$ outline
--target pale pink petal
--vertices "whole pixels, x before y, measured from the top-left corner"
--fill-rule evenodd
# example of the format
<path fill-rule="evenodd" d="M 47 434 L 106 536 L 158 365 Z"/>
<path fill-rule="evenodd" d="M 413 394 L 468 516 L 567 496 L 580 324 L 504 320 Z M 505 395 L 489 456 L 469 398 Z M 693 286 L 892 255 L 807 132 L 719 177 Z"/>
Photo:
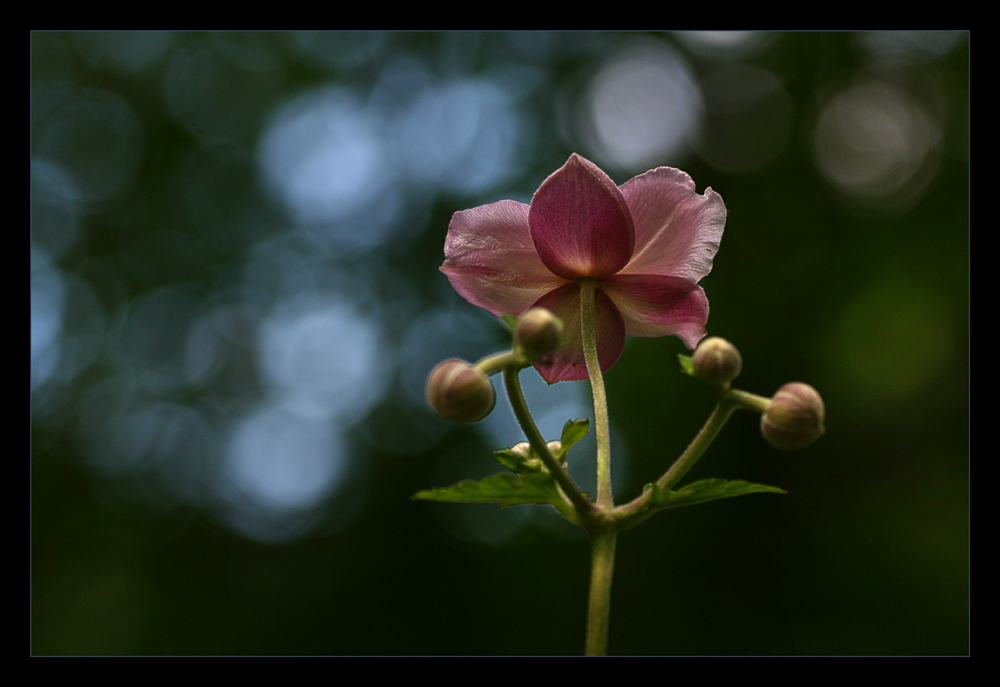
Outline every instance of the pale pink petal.
<path fill-rule="evenodd" d="M 709 188 L 701 195 L 696 193 L 695 184 L 686 173 L 672 168 L 660 167 L 633 178 L 620 188 L 629 207 L 635 227 L 635 247 L 631 262 L 621 271 L 627 274 L 654 274 L 679 276 L 696 283 L 711 271 L 713 259 L 719 247 L 726 219 L 727 210 L 720 196 Z"/>
<path fill-rule="evenodd" d="M 495 314 L 520 314 L 544 294 L 566 282 L 547 269 L 537 255 L 528 228 L 528 205 L 510 200 L 506 200 L 455 213 L 450 223 L 445 244 L 445 261 L 441 268 L 457 292 L 470 302 Z"/>
<path fill-rule="evenodd" d="M 635 238 L 632 220 L 625 200 L 614 182 L 594 164 L 573 153 L 565 165 L 546 179 L 535 194 L 530 207 L 529 220 L 531 235 L 541 261 L 555 274 L 570 280 L 588 276 L 598 278 L 616 273 L 626 265 L 632 256 Z"/>
<path fill-rule="evenodd" d="M 618 274 L 600 281 L 600 286 L 608 295 L 617 307 L 624 321 L 626 334 L 632 336 L 656 337 L 676 335 L 691 349 L 695 348 L 699 340 L 704 337 L 709 308 L 707 297 L 701 287 L 683 278 L 670 276 Z"/>
<path fill-rule="evenodd" d="M 547 308 L 563 320 L 565 343 L 553 354 L 534 366 L 549 385 L 559 381 L 585 380 L 589 378 L 583 348 L 580 307 L 580 289 L 576 283 L 568 283 L 539 299 L 534 305 Z M 595 291 L 595 312 L 598 358 L 602 371 L 607 371 L 619 358 L 623 349 L 626 334 L 622 316 L 609 297 L 599 289 Z"/>

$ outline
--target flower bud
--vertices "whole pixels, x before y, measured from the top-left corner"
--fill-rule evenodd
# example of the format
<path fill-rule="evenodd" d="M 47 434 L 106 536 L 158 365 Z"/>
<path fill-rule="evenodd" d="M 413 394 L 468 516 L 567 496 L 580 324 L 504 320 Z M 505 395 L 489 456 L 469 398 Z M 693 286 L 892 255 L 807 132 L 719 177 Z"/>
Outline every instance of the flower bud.
<path fill-rule="evenodd" d="M 761 430 L 764 437 L 773 447 L 782 450 L 794 450 L 806 447 L 824 433 L 825 409 L 822 399 L 816 390 L 810 385 L 796 382 L 784 385 L 772 398 L 761 420 Z"/>
<path fill-rule="evenodd" d="M 695 374 L 699 379 L 709 384 L 721 385 L 728 384 L 740 374 L 742 366 L 742 358 L 735 346 L 725 339 L 718 337 L 709 337 L 700 343 L 693 356 L 692 363 Z"/>
<path fill-rule="evenodd" d="M 532 451 L 529 442 L 524 441 L 516 444 L 510 448 L 511 451 L 526 459 L 532 458 Z"/>
<path fill-rule="evenodd" d="M 489 415 L 496 403 L 496 395 L 492 384 L 488 378 L 467 362 L 457 359 L 449 359 L 436 366 L 429 376 L 426 388 L 426 394 L 428 402 L 438 415 L 447 420 L 459 423 L 474 423 Z"/>
<path fill-rule="evenodd" d="M 511 447 L 509 450 L 525 458 L 531 458 L 534 454 L 529 442 L 520 442 Z M 552 454 L 555 455 L 562 450 L 562 441 L 555 440 L 547 442 L 547 447 Z"/>
<path fill-rule="evenodd" d="M 505 464 L 519 472 L 529 471 L 536 472 L 543 469 L 543 462 L 535 453 L 528 442 L 520 442 L 509 449 L 510 452 L 515 454 L 521 458 L 519 465 L 515 466 L 511 466 L 505 462 Z"/>
<path fill-rule="evenodd" d="M 563 450 L 562 442 L 558 440 L 547 441 L 547 448 L 552 457 L 556 459 L 557 462 L 561 463 L 566 460 L 567 452 Z"/>
<path fill-rule="evenodd" d="M 563 322 L 550 311 L 544 308 L 531 308 L 520 317 L 515 332 L 515 338 L 519 346 L 529 358 L 533 359 L 552 352 L 558 347 L 563 331 Z"/>

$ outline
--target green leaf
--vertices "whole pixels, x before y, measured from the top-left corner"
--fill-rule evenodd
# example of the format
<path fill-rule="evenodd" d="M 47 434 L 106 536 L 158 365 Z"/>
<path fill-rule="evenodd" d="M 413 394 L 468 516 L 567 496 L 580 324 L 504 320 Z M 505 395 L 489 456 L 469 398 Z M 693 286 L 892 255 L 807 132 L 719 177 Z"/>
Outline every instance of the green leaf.
<path fill-rule="evenodd" d="M 533 450 L 530 451 L 531 457 L 527 457 L 511 449 L 503 449 L 494 452 L 494 457 L 504 466 L 516 472 L 536 472 L 543 469 L 543 465 L 540 459 L 536 456 Z"/>
<path fill-rule="evenodd" d="M 425 490 L 416 493 L 411 498 L 415 500 L 429 500 L 447 502 L 495 502 L 505 506 L 521 505 L 535 503 L 554 504 L 560 501 L 561 497 L 551 477 L 546 473 L 538 473 L 515 475 L 507 473 L 502 473 L 484 479 L 478 482 L 470 480 L 463 481 L 448 487 Z"/>
<path fill-rule="evenodd" d="M 693 357 L 682 354 L 678 354 L 681 371 L 684 374 L 694 377 L 695 375 L 693 364 Z"/>
<path fill-rule="evenodd" d="M 564 455 L 574 445 L 584 438 L 589 431 L 590 420 L 584 417 L 583 419 L 571 420 L 567 421 L 563 428 L 560 441 L 562 446 L 562 451 Z"/>
<path fill-rule="evenodd" d="M 717 478 L 696 481 L 677 490 L 663 489 L 654 484 L 646 485 L 645 490 L 653 490 L 653 495 L 650 501 L 650 507 L 656 510 L 675 508 L 753 493 L 788 493 L 777 487 L 738 480 L 728 480 Z"/>

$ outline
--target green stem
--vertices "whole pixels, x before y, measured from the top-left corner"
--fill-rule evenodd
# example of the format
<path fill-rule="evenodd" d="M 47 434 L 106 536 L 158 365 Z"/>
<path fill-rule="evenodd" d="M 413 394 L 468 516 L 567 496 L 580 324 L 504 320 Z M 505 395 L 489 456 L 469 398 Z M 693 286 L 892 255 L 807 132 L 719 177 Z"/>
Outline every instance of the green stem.
<path fill-rule="evenodd" d="M 504 351 L 486 357 L 475 363 L 474 368 L 478 371 L 488 376 L 511 367 L 519 369 L 529 366 L 530 362 L 522 356 L 512 351 Z"/>
<path fill-rule="evenodd" d="M 734 402 L 741 408 L 755 412 L 762 413 L 766 411 L 771 401 L 769 398 L 748 392 L 736 389 L 728 389 L 726 392 L 727 398 Z"/>
<path fill-rule="evenodd" d="M 656 483 L 662 488 L 669 488 L 678 482 L 696 463 L 715 439 L 733 412 L 739 405 L 732 401 L 727 394 L 723 393 L 709 418 L 685 451 L 664 475 Z"/>
<path fill-rule="evenodd" d="M 677 483 L 696 463 L 715 439 L 734 411 L 740 408 L 757 412 L 764 412 L 769 404 L 771 399 L 751 393 L 727 387 L 721 389 L 717 405 L 701 430 L 685 451 L 664 475 L 657 482 L 659 487 L 668 488 Z"/>
<path fill-rule="evenodd" d="M 584 354 L 593 395 L 597 449 L 597 506 L 606 511 L 614 507 L 611 490 L 610 445 L 609 422 L 605 388 L 598 358 L 596 339 L 595 310 L 595 294 L 597 281 L 583 278 L 580 282 L 581 298 L 581 323 Z"/>
<path fill-rule="evenodd" d="M 593 517 L 597 510 L 596 506 L 584 497 L 578 486 L 574 483 L 565 470 L 550 452 L 528 409 L 519 380 L 520 371 L 513 367 L 508 367 L 503 370 L 505 385 L 513 411 L 533 450 L 537 453 L 575 509 L 583 524 Z"/>
<path fill-rule="evenodd" d="M 603 527 L 592 531 L 592 560 L 590 593 L 588 605 L 588 618 L 586 636 L 586 656 L 604 656 L 607 652 L 610 610 L 610 601 L 617 533 L 613 528 Z"/>
<path fill-rule="evenodd" d="M 583 278 L 580 282 L 581 312 L 581 326 L 584 354 L 593 395 L 597 449 L 597 507 L 599 516 L 593 520 L 589 528 L 592 544 L 591 580 L 588 608 L 588 617 L 585 647 L 588 656 L 606 655 L 607 651 L 611 595 L 615 552 L 618 529 L 610 516 L 614 508 L 611 486 L 610 441 L 608 412 L 605 388 L 597 352 L 595 314 L 596 280 Z"/>
<path fill-rule="evenodd" d="M 712 413 L 697 435 L 684 452 L 675 462 L 666 473 L 657 480 L 657 485 L 662 488 L 669 488 L 676 484 L 697 462 L 717 436 L 734 411 L 740 408 L 756 412 L 763 412 L 771 400 L 767 398 L 736 389 L 721 388 L 717 404 Z M 620 531 L 636 526 L 653 514 L 647 509 L 647 505 L 653 494 L 653 490 L 646 490 L 642 495 L 615 509 L 611 515 L 611 520 L 618 525 Z"/>

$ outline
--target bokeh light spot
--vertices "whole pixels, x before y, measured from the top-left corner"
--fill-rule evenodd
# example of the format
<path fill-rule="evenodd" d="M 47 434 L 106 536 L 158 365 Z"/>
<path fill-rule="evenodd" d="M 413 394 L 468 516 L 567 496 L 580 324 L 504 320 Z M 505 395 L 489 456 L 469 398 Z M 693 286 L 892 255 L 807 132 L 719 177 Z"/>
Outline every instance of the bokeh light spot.
<path fill-rule="evenodd" d="M 305 224 L 331 222 L 345 218 L 382 194 L 390 176 L 377 126 L 356 97 L 344 89 L 326 88 L 299 96 L 278 111 L 262 136 L 259 152 L 261 168 L 269 187 L 284 204 L 296 220 Z"/>
<path fill-rule="evenodd" d="M 285 403 L 306 415 L 326 418 L 345 424 L 351 424 L 361 419 L 380 398 L 393 367 L 385 362 L 381 331 L 376 321 L 359 313 L 351 306 L 341 301 L 305 298 L 300 301 L 284 304 L 262 323 L 259 345 L 264 380 Z"/>
<path fill-rule="evenodd" d="M 423 89 L 400 123 L 401 152 L 413 183 L 423 186 L 430 182 L 439 184 L 449 191 L 465 193 L 480 193 L 511 177 L 519 168 L 516 155 L 521 151 L 523 118 L 510 94 L 498 85 L 486 80 L 459 80 Z"/>
<path fill-rule="evenodd" d="M 32 270 L 30 283 L 31 299 L 30 333 L 31 341 L 31 385 L 32 389 L 41 385 L 53 375 L 59 361 L 62 344 L 61 338 L 64 285 L 60 272 L 51 265 L 44 253 L 32 247 L 31 254 Z"/>
<path fill-rule="evenodd" d="M 701 108 L 701 99 L 696 81 L 688 66 L 678 54 L 664 45 L 651 43 L 632 47 L 614 56 L 603 66 L 590 83 L 579 113 L 583 135 L 589 147 L 597 151 L 599 158 L 619 167 L 632 170 L 654 166 L 681 154 L 685 147 L 687 138 L 695 132 Z"/>
<path fill-rule="evenodd" d="M 849 87 L 831 98 L 822 108 L 814 130 L 813 147 L 819 171 L 835 188 L 850 200 L 879 203 L 886 209 L 903 209 L 910 206 L 927 186 L 937 168 L 942 133 L 940 127 L 922 106 L 905 92 L 889 84 L 877 81 L 864 81 Z"/>
<path fill-rule="evenodd" d="M 129 102 L 116 94 L 96 89 L 81 89 L 73 98 L 36 123 L 34 157 L 62 167 L 70 179 L 58 185 L 68 200 L 89 204 L 107 201 L 124 192 L 134 180 L 141 162 L 145 135 L 144 129 Z"/>
<path fill-rule="evenodd" d="M 705 30 L 701 31 L 680 31 L 673 33 L 691 52 L 702 58 L 719 61 L 731 61 L 746 60 L 763 48 L 776 34 L 756 31 L 738 30 Z"/>
<path fill-rule="evenodd" d="M 64 166 L 45 159 L 33 159 L 31 163 L 31 237 L 34 244 L 57 257 L 70 248 L 76 241 L 80 227 L 80 216 L 81 205 L 78 201 L 79 196 L 73 176 Z"/>
<path fill-rule="evenodd" d="M 318 507 L 328 496 L 339 489 L 350 472 L 349 459 L 350 451 L 340 431 L 331 423 L 321 418 L 302 416 L 286 407 L 278 405 L 264 408 L 242 419 L 232 432 L 214 489 L 220 498 L 218 512 L 232 527 L 251 537 L 265 541 L 284 541 L 298 536 L 313 526 L 321 513 Z M 341 520 L 350 520 L 349 514 L 345 513 Z"/>
<path fill-rule="evenodd" d="M 241 422 L 232 436 L 223 470 L 225 478 L 234 490 L 266 508 L 279 510 L 311 508 L 333 486 L 343 470 L 343 450 L 328 423 L 303 418 L 280 407 L 265 409 Z"/>

